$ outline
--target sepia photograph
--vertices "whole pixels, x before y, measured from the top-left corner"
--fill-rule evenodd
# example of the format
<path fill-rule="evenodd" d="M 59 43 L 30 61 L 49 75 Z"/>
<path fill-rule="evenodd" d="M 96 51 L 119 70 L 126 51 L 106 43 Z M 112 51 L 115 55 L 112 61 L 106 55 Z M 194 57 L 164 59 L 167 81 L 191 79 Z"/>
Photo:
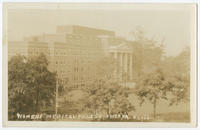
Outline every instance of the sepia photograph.
<path fill-rule="evenodd" d="M 39 3 L 8 3 L 3 3 L 3 118 L 3 124 L 5 127 L 12 126 L 43 126 L 50 127 L 54 126 L 63 127 L 73 126 L 96 127 L 103 127 L 104 125 L 108 127 L 143 127 L 147 126 L 156 127 L 181 126 L 192 127 L 196 127 L 197 113 L 197 66 L 197 5 L 194 3 L 162 3 L 147 4 L 131 3 Z"/>

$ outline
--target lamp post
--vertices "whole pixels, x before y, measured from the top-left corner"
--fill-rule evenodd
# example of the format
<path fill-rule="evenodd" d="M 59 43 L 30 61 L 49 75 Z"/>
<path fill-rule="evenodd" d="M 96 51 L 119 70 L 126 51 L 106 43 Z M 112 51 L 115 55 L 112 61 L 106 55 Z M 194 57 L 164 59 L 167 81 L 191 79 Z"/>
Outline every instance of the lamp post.
<path fill-rule="evenodd" d="M 58 79 L 56 79 L 56 102 L 55 109 L 55 113 L 57 116 L 58 103 Z"/>

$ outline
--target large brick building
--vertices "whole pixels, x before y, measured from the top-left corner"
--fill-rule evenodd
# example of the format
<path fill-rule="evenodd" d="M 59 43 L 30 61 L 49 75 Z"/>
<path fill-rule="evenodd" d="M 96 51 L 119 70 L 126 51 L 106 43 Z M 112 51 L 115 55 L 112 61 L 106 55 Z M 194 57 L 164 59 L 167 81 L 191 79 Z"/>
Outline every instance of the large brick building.
<path fill-rule="evenodd" d="M 84 86 L 99 76 L 95 72 L 95 63 L 98 63 L 98 61 L 105 57 L 109 57 L 114 58 L 119 67 L 115 66 L 115 70 L 113 76 L 117 81 L 122 81 L 124 78 L 130 82 L 133 78 L 133 72 L 132 70 L 133 66 L 132 62 L 133 60 L 131 47 L 130 47 L 128 42 L 125 39 L 115 36 L 115 33 L 112 31 L 100 29 L 86 27 L 80 26 L 58 26 L 55 34 L 43 34 L 27 38 L 22 42 L 27 43 L 26 48 L 23 48 L 23 50 L 28 50 L 25 52 L 19 52 L 19 53 L 28 55 L 29 57 L 37 55 L 41 52 L 45 54 L 50 62 L 49 69 L 57 72 L 59 78 L 63 80 L 64 84 L 70 85 L 75 88 L 80 88 Z M 9 56 L 15 55 L 11 52 L 16 48 L 10 44 L 9 51 Z"/>

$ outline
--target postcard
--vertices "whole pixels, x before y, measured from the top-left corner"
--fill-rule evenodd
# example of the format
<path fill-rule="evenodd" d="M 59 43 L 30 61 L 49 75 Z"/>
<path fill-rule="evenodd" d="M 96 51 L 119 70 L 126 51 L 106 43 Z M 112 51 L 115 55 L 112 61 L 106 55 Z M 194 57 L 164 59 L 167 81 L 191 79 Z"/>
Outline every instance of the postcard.
<path fill-rule="evenodd" d="M 126 3 L 15 3 L 9 2 L 3 4 L 3 123 L 4 127 L 18 126 L 23 127 L 135 127 L 196 127 L 197 117 L 197 5 L 194 3 Z"/>

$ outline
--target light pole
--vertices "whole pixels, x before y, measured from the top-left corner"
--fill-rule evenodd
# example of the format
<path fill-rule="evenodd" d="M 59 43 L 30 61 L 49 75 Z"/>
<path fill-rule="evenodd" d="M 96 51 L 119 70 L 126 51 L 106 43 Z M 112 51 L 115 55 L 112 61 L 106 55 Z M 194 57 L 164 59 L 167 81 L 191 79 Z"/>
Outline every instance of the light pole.
<path fill-rule="evenodd" d="M 58 103 L 58 79 L 56 79 L 56 99 L 55 103 L 56 101 L 55 109 L 55 113 L 57 116 Z"/>

